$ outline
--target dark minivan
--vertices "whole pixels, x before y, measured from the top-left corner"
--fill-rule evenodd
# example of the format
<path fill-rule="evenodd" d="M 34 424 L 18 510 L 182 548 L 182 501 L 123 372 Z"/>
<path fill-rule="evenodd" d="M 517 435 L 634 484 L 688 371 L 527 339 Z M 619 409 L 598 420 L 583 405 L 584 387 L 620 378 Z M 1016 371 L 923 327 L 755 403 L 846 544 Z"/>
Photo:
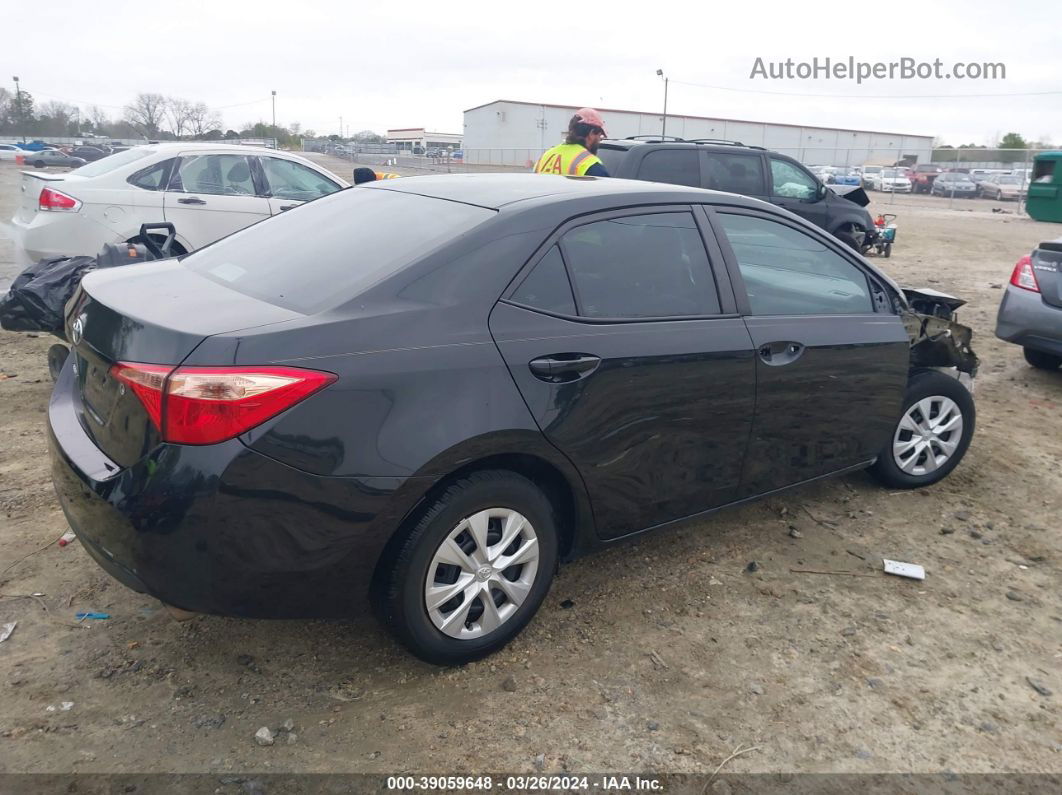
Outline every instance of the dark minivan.
<path fill-rule="evenodd" d="M 54 484 L 69 522 L 96 561 L 124 584 L 186 610 L 262 617 L 351 616 L 370 598 L 385 624 L 417 655 L 437 663 L 465 662 L 500 648 L 530 620 L 548 591 L 557 562 L 643 531 L 704 516 L 710 511 L 833 474 L 867 467 L 892 488 L 922 487 L 942 479 L 960 462 L 974 430 L 974 403 L 964 384 L 939 370 L 955 338 L 932 293 L 922 315 L 888 277 L 819 229 L 771 205 L 732 194 L 628 180 L 498 174 L 406 177 L 340 191 L 249 227 L 185 257 L 91 272 L 67 306 L 66 334 L 73 347 L 55 386 L 48 411 Z"/>
<path fill-rule="evenodd" d="M 869 203 L 861 188 L 844 186 L 828 187 L 796 159 L 755 146 L 747 146 L 739 142 L 710 139 L 694 140 L 672 139 L 664 140 L 651 135 L 626 139 L 602 141 L 597 152 L 612 177 L 635 179 L 691 186 L 740 194 L 767 201 L 791 211 L 830 233 L 857 251 L 864 252 L 877 232 L 865 206 Z"/>

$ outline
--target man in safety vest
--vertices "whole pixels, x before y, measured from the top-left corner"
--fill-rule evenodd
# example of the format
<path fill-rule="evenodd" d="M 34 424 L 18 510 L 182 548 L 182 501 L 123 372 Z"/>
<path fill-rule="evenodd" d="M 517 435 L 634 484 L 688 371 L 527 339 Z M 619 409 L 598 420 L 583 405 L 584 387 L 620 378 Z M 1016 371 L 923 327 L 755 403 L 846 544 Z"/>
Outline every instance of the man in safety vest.
<path fill-rule="evenodd" d="M 599 143 L 606 135 L 600 114 L 592 108 L 581 108 L 570 120 L 565 142 L 546 151 L 539 159 L 534 168 L 535 173 L 584 176 L 606 177 L 610 176 L 604 165 L 596 155 Z"/>

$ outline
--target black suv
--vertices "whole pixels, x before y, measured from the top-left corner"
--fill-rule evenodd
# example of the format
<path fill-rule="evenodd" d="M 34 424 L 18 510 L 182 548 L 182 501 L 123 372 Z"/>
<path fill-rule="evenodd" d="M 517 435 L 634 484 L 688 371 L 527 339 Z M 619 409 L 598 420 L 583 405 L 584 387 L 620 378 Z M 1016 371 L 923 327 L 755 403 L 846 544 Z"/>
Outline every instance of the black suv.
<path fill-rule="evenodd" d="M 686 140 L 679 138 L 652 136 L 636 136 L 627 139 L 602 141 L 597 152 L 611 176 L 698 187 L 744 195 L 768 201 L 791 211 L 829 232 L 857 251 L 865 251 L 876 233 L 870 214 L 860 202 L 867 197 L 857 188 L 849 199 L 842 195 L 846 188 L 830 189 L 796 159 L 756 146 L 748 146 L 739 142 L 713 139 Z"/>

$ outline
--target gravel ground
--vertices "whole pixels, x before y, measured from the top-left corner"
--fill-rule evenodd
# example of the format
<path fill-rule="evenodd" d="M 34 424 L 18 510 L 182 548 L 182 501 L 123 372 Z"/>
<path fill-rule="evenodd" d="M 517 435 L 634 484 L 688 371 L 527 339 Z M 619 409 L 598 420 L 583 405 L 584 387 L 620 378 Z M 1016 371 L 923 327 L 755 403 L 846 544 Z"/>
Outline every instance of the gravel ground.
<path fill-rule="evenodd" d="M 267 772 L 712 771 L 739 745 L 759 747 L 728 762 L 729 772 L 1062 772 L 1060 542 L 1058 519 L 1062 503 L 1062 374 L 1036 371 L 991 334 L 1001 290 L 1017 257 L 1061 229 L 990 210 L 996 202 L 970 201 L 966 212 L 948 210 L 940 199 L 898 196 L 900 234 L 887 270 L 902 283 L 935 287 L 970 300 L 959 319 L 972 325 L 983 364 L 977 387 L 978 429 L 967 459 L 947 481 L 924 491 L 890 494 L 859 473 L 720 514 L 694 526 L 643 538 L 563 567 L 541 612 L 523 635 L 497 656 L 459 669 L 432 668 L 406 655 L 365 615 L 348 622 L 254 621 L 201 616 L 178 624 L 153 599 L 128 591 L 99 570 L 77 543 L 61 548 L 55 542 L 66 528 L 49 481 L 44 425 L 50 385 L 44 361 L 50 338 L 0 332 L 0 570 L 0 617 L 19 624 L 0 648 L 0 772 Z M 880 574 L 882 556 L 923 564 L 928 577 L 921 583 Z M 0 219 L 10 219 L 17 193 L 17 170 L 0 166 Z M 254 741 L 261 726 L 275 731 L 290 719 L 294 728 L 266 747 Z M 110 620 L 76 622 L 74 614 L 86 610 L 106 612 Z M 872 576 L 807 574 L 792 569 L 840 570 Z M 347 176 L 351 164 L 325 160 Z M 10 257 L 11 245 L 0 239 L 0 257 Z"/>

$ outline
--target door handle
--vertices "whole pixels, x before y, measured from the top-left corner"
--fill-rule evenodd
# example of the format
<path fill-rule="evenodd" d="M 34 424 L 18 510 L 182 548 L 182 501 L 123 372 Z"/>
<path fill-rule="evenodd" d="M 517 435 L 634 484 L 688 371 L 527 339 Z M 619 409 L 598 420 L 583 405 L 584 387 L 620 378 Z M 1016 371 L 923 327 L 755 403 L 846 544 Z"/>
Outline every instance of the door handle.
<path fill-rule="evenodd" d="M 282 211 L 286 211 L 294 208 L 298 206 L 300 206 L 296 204 L 292 204 L 288 205 L 283 205 L 278 208 Z"/>
<path fill-rule="evenodd" d="M 791 341 L 777 341 L 761 345 L 757 352 L 762 362 L 770 366 L 783 366 L 798 360 L 806 348 L 803 344 Z"/>
<path fill-rule="evenodd" d="M 178 203 L 189 205 L 204 205 L 207 203 L 205 201 L 196 197 L 189 197 L 185 198 L 178 199 Z"/>
<path fill-rule="evenodd" d="M 560 383 L 575 380 L 591 373 L 599 366 L 601 358 L 593 355 L 572 353 L 574 354 L 559 354 L 537 358 L 529 362 L 529 369 L 539 379 L 555 383 Z"/>

